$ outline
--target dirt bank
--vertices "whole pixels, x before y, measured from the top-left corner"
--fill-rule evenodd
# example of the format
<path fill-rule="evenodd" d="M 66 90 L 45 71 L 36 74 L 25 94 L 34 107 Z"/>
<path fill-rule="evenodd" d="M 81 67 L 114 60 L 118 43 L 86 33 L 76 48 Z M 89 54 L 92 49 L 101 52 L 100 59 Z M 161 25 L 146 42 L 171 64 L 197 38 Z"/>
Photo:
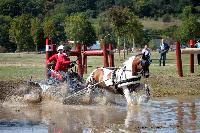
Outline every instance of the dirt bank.
<path fill-rule="evenodd" d="M 89 98 L 89 94 L 88 96 L 87 93 L 83 93 L 79 92 L 80 93 L 75 93 L 79 90 L 76 89 L 79 89 L 84 88 L 84 84 L 83 86 L 72 86 L 68 83 L 65 82 L 53 85 L 41 84 L 43 87 L 40 86 L 41 83 L 26 81 L 20 81 L 22 80 L 16 81 L 11 80 L 9 81 L 0 81 L 0 103 L 2 103 L 5 105 L 26 104 L 24 105 L 31 104 L 45 103 L 51 101 L 52 101 L 64 104 L 86 104 L 99 102 L 99 97 L 103 97 L 102 93 L 104 92 L 98 93 L 97 91 L 93 91 L 92 93 L 94 97 Z M 77 83 L 75 84 L 71 84 L 72 85 L 77 85 Z M 72 87 L 75 88 L 72 90 L 71 86 Z M 42 85 L 46 85 L 46 87 L 45 87 Z M 76 94 L 75 96 L 71 94 Z M 98 96 L 96 95 L 99 94 Z"/>
<path fill-rule="evenodd" d="M 41 89 L 38 85 L 34 84 L 30 84 L 29 82 L 20 80 L 14 80 L 16 81 L 10 80 L 12 81 L 0 81 L 0 102 L 12 101 L 13 102 L 21 102 L 25 99 L 29 100 L 31 98 L 34 100 L 33 98 L 38 97 L 36 101 L 33 102 L 37 102 L 41 100 L 39 94 L 40 96 Z M 30 93 L 31 95 L 32 97 L 30 97 Z M 29 99 L 27 99 L 28 97 Z"/>
<path fill-rule="evenodd" d="M 19 80 L 17 81 L 18 80 L 14 81 L 13 80 L 11 81 L 0 81 L 0 101 L 4 101 L 9 98 L 16 92 L 20 85 L 24 84 L 24 81 Z"/>
<path fill-rule="evenodd" d="M 152 74 L 150 78 L 147 79 L 143 79 L 143 82 L 150 84 L 151 86 L 152 93 L 154 97 L 163 97 L 168 96 L 185 95 L 200 95 L 200 76 L 191 75 L 187 75 L 183 77 L 174 76 L 164 75 L 154 75 Z"/>

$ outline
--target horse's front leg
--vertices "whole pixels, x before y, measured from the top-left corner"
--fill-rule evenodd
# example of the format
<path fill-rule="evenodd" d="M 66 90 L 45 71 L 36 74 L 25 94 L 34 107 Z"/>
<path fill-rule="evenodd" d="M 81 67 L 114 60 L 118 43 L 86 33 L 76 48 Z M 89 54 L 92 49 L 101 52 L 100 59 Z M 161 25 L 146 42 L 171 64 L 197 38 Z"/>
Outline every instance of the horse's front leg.
<path fill-rule="evenodd" d="M 148 84 L 140 84 L 136 89 L 136 91 L 137 92 L 133 91 L 131 96 L 133 96 L 131 97 L 136 100 L 134 101 L 138 104 L 143 103 L 147 103 L 149 101 L 150 97 L 150 88 Z"/>
<path fill-rule="evenodd" d="M 124 95 L 127 101 L 127 104 L 128 106 L 132 106 L 136 104 L 134 98 L 132 97 L 130 92 L 128 88 L 126 87 L 128 86 L 124 86 L 123 89 Z"/>

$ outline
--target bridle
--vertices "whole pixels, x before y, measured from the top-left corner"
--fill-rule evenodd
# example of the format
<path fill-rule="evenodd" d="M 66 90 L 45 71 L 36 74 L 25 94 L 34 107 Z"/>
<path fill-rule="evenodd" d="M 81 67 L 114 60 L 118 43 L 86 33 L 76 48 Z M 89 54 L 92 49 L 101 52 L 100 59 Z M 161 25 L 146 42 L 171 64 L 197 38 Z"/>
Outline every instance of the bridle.
<path fill-rule="evenodd" d="M 126 79 L 122 81 L 128 81 L 129 79 L 128 80 L 126 72 L 131 72 L 132 74 L 133 70 L 127 69 L 127 66 L 125 65 L 121 68 L 122 70 L 122 71 L 120 75 L 120 82 L 122 78 L 123 75 L 125 78 Z M 137 75 L 134 76 L 134 78 L 141 77 L 143 70 L 142 68 L 138 73 L 137 71 Z"/>

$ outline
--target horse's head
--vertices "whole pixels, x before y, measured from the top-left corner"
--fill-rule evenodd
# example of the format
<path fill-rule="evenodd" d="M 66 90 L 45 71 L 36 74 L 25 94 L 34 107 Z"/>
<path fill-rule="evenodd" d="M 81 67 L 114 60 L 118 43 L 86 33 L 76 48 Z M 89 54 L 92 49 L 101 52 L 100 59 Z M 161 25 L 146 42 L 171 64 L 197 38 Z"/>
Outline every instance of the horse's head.
<path fill-rule="evenodd" d="M 150 61 L 149 57 L 144 54 L 140 54 L 136 56 L 132 62 L 132 74 L 133 76 L 139 74 L 137 73 L 142 72 L 142 75 L 147 78 L 149 77 L 149 71 Z"/>

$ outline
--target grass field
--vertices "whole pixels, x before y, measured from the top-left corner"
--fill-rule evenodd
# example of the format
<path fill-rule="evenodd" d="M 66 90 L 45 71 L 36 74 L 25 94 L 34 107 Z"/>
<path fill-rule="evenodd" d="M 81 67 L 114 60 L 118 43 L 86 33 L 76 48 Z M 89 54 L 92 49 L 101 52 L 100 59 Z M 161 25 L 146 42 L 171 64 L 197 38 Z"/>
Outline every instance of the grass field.
<path fill-rule="evenodd" d="M 152 87 L 154 91 L 154 96 L 173 95 L 185 93 L 193 95 L 200 94 L 200 66 L 196 66 L 196 54 L 195 57 L 195 73 L 191 74 L 190 73 L 189 59 L 190 55 L 182 55 L 183 71 L 184 77 L 179 77 L 177 73 L 176 59 L 175 52 L 168 52 L 167 57 L 166 66 L 158 66 L 158 60 L 159 54 L 156 52 L 152 52 L 152 59 L 153 61 L 150 67 L 150 72 L 151 76 L 147 79 L 143 79 L 143 82 L 149 83 Z M 35 54 L 15 53 L 0 53 L 0 80 L 4 81 L 7 80 L 28 80 L 31 76 L 35 80 L 45 80 L 45 54 Z M 85 79 L 89 73 L 97 67 L 103 66 L 103 57 L 88 57 L 88 74 L 85 74 L 84 77 Z M 118 67 L 124 62 L 122 53 L 120 57 L 116 52 L 115 57 L 115 66 Z M 127 58 L 133 55 L 133 53 L 129 53 L 126 57 Z M 71 60 L 75 60 L 75 57 L 71 57 Z"/>
<path fill-rule="evenodd" d="M 30 77 L 31 76 L 35 79 L 45 79 L 45 54 L 36 54 L 16 53 L 18 54 L 12 53 L 0 53 L 0 80 L 15 79 L 26 79 Z M 176 59 L 175 52 L 170 52 L 167 54 L 167 58 L 166 65 L 165 67 L 161 66 L 161 68 L 158 64 L 159 53 L 155 52 L 152 52 L 152 59 L 153 61 L 150 67 L 150 72 L 153 74 L 159 74 L 157 75 L 164 74 L 170 76 L 177 76 L 177 72 Z M 190 75 L 197 76 L 200 74 L 200 66 L 196 66 L 196 55 L 195 58 L 195 72 L 194 74 L 190 74 L 189 59 L 190 55 L 182 55 L 182 59 L 184 75 L 186 77 Z M 93 56 L 95 57 L 88 57 L 88 73 L 89 73 L 97 67 L 99 67 L 103 66 L 103 57 L 97 56 Z M 118 67 L 124 62 L 123 55 L 122 53 L 120 57 L 116 52 L 115 57 L 115 66 Z M 129 57 L 133 55 L 133 53 L 128 53 L 130 54 L 126 55 L 126 60 Z M 76 58 L 71 56 L 71 60 L 76 60 Z M 87 74 L 83 76 L 87 78 Z"/>
<path fill-rule="evenodd" d="M 176 19 L 172 19 L 172 21 L 170 22 L 163 22 L 161 19 L 156 21 L 152 19 L 147 18 L 145 19 L 140 19 L 140 21 L 144 27 L 144 28 L 149 29 L 159 30 L 163 30 L 169 28 L 171 26 L 175 26 L 173 25 L 180 26 L 181 22 L 180 20 Z"/>

